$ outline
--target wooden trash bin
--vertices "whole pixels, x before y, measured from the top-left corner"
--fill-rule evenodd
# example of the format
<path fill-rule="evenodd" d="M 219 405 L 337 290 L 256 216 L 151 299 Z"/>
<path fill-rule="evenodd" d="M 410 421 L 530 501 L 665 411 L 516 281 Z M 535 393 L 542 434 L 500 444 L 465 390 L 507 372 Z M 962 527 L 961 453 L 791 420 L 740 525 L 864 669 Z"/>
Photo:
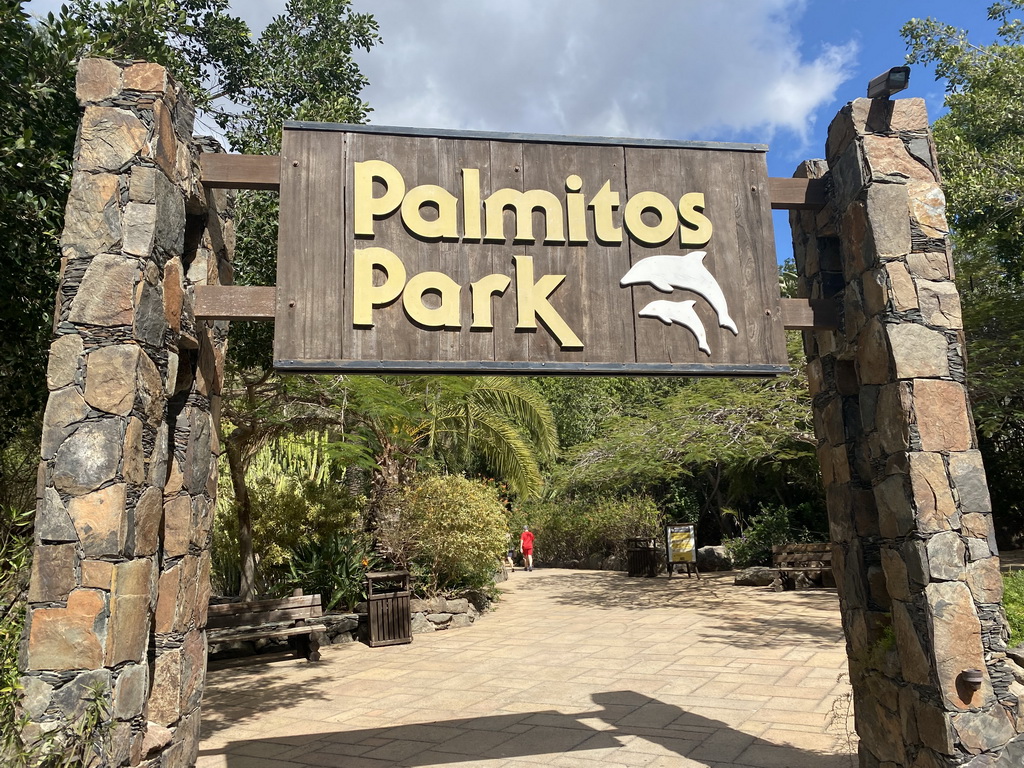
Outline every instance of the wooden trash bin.
<path fill-rule="evenodd" d="M 408 571 L 367 572 L 368 646 L 373 647 L 412 643 L 409 579 Z"/>
<path fill-rule="evenodd" d="M 658 555 L 655 540 L 650 538 L 629 538 L 627 542 L 627 576 L 637 576 L 656 577 L 658 568 Z"/>

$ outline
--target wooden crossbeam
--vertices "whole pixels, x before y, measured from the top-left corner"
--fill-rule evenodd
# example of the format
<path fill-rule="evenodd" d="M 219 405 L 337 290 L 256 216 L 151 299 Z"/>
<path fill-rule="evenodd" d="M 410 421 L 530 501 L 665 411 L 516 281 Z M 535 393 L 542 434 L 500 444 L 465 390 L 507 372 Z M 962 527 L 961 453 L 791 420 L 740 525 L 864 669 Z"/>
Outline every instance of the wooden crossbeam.
<path fill-rule="evenodd" d="M 276 288 L 272 286 L 201 286 L 196 286 L 195 314 L 197 319 L 214 320 L 273 320 L 275 316 L 276 298 Z M 838 304 L 829 300 L 781 299 L 781 308 L 784 327 L 791 330 L 835 330 L 838 326 Z"/>
<path fill-rule="evenodd" d="M 250 155 L 207 153 L 200 156 L 202 183 L 209 188 L 278 190 L 280 186 L 280 157 L 275 155 Z M 822 208 L 826 201 L 825 183 L 820 179 L 785 178 L 773 177 L 769 179 L 771 207 L 776 210 L 814 210 Z"/>

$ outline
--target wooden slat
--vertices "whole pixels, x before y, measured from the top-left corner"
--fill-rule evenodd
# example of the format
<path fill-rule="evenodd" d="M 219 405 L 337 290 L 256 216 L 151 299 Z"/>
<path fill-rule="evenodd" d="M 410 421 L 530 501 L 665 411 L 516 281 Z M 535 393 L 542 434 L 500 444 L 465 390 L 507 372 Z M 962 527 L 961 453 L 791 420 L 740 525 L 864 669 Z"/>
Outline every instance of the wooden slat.
<path fill-rule="evenodd" d="M 280 186 L 280 157 L 276 155 L 248 155 L 213 153 L 205 153 L 200 156 L 201 180 L 205 187 L 212 188 L 268 190 L 278 190 Z"/>
<path fill-rule="evenodd" d="M 822 208 L 827 201 L 825 183 L 823 179 L 788 178 L 772 177 L 769 181 L 771 208 L 775 210 L 816 210 Z"/>
<path fill-rule="evenodd" d="M 207 626 L 212 629 L 226 627 L 251 626 L 257 626 L 265 624 L 282 623 L 313 618 L 319 618 L 322 614 L 320 605 L 271 610 L 255 611 L 233 614 L 224 614 L 209 616 Z"/>
<path fill-rule="evenodd" d="M 223 603 L 209 606 L 208 615 L 229 615 L 234 613 L 293 608 L 308 606 L 319 606 L 322 602 L 319 594 L 313 595 L 301 595 L 283 598 L 256 601 Z"/>
<path fill-rule="evenodd" d="M 280 186 L 280 158 L 274 154 L 269 156 L 208 153 L 201 156 L 201 177 L 204 185 L 211 188 L 278 190 Z M 769 181 L 771 208 L 778 210 L 814 210 L 823 207 L 826 201 L 825 184 L 822 179 L 810 179 L 771 177 Z"/>
<path fill-rule="evenodd" d="M 321 624 L 311 624 L 297 627 L 291 627 L 273 630 L 254 630 L 250 632 L 237 632 L 216 630 L 209 634 L 209 641 L 214 642 L 222 642 L 241 641 L 271 637 L 283 637 L 307 634 L 314 632 L 326 632 L 326 627 Z"/>
<path fill-rule="evenodd" d="M 838 329 L 839 311 L 838 303 L 834 300 L 822 299 L 818 300 L 800 299 L 789 299 L 783 298 L 780 304 L 784 327 L 789 330 L 834 330 Z"/>
<path fill-rule="evenodd" d="M 276 307 L 276 288 L 272 286 L 201 286 L 196 286 L 195 316 L 199 319 L 220 320 L 274 320 Z"/>

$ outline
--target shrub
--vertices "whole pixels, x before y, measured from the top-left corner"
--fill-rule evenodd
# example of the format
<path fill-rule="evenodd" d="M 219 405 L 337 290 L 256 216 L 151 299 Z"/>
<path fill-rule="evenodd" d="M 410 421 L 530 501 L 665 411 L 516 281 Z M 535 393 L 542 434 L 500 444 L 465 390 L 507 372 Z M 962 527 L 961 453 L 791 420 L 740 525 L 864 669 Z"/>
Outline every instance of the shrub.
<path fill-rule="evenodd" d="M 288 556 L 288 570 L 281 582 L 283 594 L 288 594 L 295 588 L 302 588 L 306 594 L 320 593 L 324 610 L 330 610 L 339 605 L 350 612 L 360 600 L 365 599 L 365 579 L 367 571 L 375 568 L 377 559 L 371 552 L 369 538 L 361 534 L 346 534 L 337 532 L 319 541 L 311 541 L 295 546 Z"/>
<path fill-rule="evenodd" d="M 388 501 L 389 513 L 382 521 L 377 536 L 383 548 L 400 566 L 409 568 L 416 592 L 425 595 L 449 593 L 470 589 L 486 589 L 493 586 L 495 573 L 507 545 L 508 526 L 503 505 L 496 490 L 482 483 L 452 475 L 431 476 Z"/>
<path fill-rule="evenodd" d="M 804 510 L 792 510 L 786 506 L 769 507 L 762 505 L 761 510 L 739 537 L 727 540 L 725 544 L 730 553 L 737 568 L 771 564 L 773 546 L 796 542 L 820 541 L 826 534 L 812 532 L 803 527 L 791 524 L 793 519 L 804 514 Z"/>
<path fill-rule="evenodd" d="M 624 557 L 626 539 L 633 537 L 659 537 L 662 531 L 662 516 L 652 500 L 646 496 L 632 496 L 624 498 L 597 498 L 540 502 L 524 506 L 523 511 L 536 537 L 535 556 L 542 563 L 565 563 L 584 560 L 592 556 L 606 557 L 612 555 Z"/>
<path fill-rule="evenodd" d="M 1024 643 L 1024 571 L 1016 571 L 1003 575 L 1004 589 L 1003 603 L 1011 633 L 1009 641 L 1010 648 Z"/>

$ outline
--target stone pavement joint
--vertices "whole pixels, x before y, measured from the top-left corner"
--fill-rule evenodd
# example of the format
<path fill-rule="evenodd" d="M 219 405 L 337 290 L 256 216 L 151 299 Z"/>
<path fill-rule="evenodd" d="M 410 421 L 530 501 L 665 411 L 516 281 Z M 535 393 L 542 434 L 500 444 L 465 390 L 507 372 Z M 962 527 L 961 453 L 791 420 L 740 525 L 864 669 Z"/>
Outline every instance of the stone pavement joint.
<path fill-rule="evenodd" d="M 705 574 L 703 579 L 629 578 L 618 572 L 543 569 L 511 576 L 496 607 L 470 627 L 416 636 L 412 644 L 372 649 L 359 643 L 324 648 L 322 662 L 256 659 L 246 665 L 211 665 L 203 707 L 199 768 L 297 768 L 301 766 L 384 768 L 443 766 L 502 768 L 644 766 L 648 768 L 853 768 L 856 764 L 844 638 L 834 589 L 778 593 L 766 588 L 733 587 L 731 574 Z"/>

